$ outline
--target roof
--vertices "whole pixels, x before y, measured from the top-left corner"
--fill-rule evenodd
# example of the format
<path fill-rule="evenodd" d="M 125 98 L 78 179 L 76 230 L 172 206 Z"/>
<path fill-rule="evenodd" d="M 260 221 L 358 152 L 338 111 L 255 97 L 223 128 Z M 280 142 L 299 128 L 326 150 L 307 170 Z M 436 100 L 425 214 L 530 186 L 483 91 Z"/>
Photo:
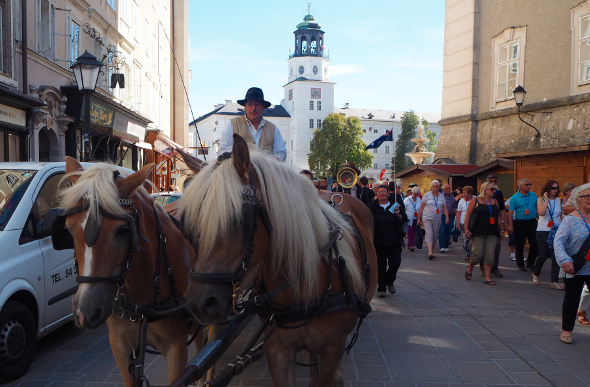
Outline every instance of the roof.
<path fill-rule="evenodd" d="M 306 29 L 316 29 L 321 30 L 322 27 L 319 23 L 315 22 L 314 17 L 310 14 L 309 14 L 304 17 L 304 21 L 300 23 L 296 26 L 297 30 Z"/>
<path fill-rule="evenodd" d="M 208 113 L 199 117 L 189 124 L 194 125 L 215 114 L 224 115 L 240 116 L 245 114 L 243 106 L 236 103 L 229 103 L 219 107 Z M 271 105 L 269 108 L 265 109 L 262 115 L 264 117 L 290 117 L 287 111 L 280 105 Z"/>
<path fill-rule="evenodd" d="M 465 177 L 470 177 L 479 175 L 484 173 L 497 166 L 502 167 L 513 170 L 514 166 L 514 161 L 505 159 L 497 159 L 465 174 Z"/>
<path fill-rule="evenodd" d="M 437 173 L 448 176 L 463 176 L 469 172 L 479 168 L 477 165 L 469 164 L 419 164 L 405 169 L 396 174 L 397 177 L 402 177 L 414 171 L 418 170 L 422 170 L 428 172 Z"/>
<path fill-rule="evenodd" d="M 395 122 L 401 122 L 402 115 L 406 112 L 402 111 L 393 111 L 387 110 L 367 109 L 340 108 L 335 108 L 333 112 L 343 114 L 348 117 L 357 117 L 362 120 L 384 121 Z M 430 123 L 437 124 L 441 117 L 441 113 L 415 113 L 419 116 L 421 115 Z"/>

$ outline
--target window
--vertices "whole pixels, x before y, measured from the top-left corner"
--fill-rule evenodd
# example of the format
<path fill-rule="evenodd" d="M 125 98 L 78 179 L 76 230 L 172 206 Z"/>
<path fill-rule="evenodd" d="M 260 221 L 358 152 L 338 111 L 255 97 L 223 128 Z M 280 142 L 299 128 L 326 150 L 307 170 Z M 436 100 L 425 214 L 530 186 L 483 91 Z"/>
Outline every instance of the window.
<path fill-rule="evenodd" d="M 107 0 L 108 5 L 113 9 L 116 9 L 115 0 Z"/>
<path fill-rule="evenodd" d="M 138 43 L 139 39 L 139 8 L 138 4 L 134 0 L 133 5 L 133 16 L 132 14 L 133 20 L 133 36 L 134 38 Z"/>
<path fill-rule="evenodd" d="M 526 42 L 526 26 L 517 28 L 508 28 L 492 40 L 493 51 L 492 66 L 493 64 L 492 85 L 491 108 L 506 108 L 514 106 L 513 97 L 513 90 L 519 85 L 523 85 L 524 77 L 524 66 Z"/>
<path fill-rule="evenodd" d="M 321 119 L 317 119 L 317 128 L 320 129 L 321 129 L 322 121 Z"/>
<path fill-rule="evenodd" d="M 155 68 L 157 64 L 158 44 L 158 42 L 155 34 L 153 34 L 152 37 L 152 52 L 153 58 L 152 62 L 154 66 Z"/>
<path fill-rule="evenodd" d="M 362 129 L 363 133 L 366 133 L 367 132 L 366 129 Z"/>
<path fill-rule="evenodd" d="M 126 22 L 125 23 L 129 25 L 130 24 L 129 13 L 129 0 L 119 0 L 119 12 L 121 19 Z"/>
<path fill-rule="evenodd" d="M 390 167 L 390 164 L 388 163 L 386 163 L 385 166 L 386 169 Z"/>
<path fill-rule="evenodd" d="M 80 28 L 75 22 L 71 21 L 70 24 L 70 53 L 69 57 L 70 61 L 70 67 L 74 63 L 79 56 L 79 44 L 80 32 Z"/>
<path fill-rule="evenodd" d="M 373 131 L 374 133 L 378 133 L 378 129 L 374 129 Z"/>
<path fill-rule="evenodd" d="M 150 28 L 148 20 L 146 18 L 145 23 L 145 52 L 147 57 L 151 56 L 150 55 L 150 45 Z"/>
<path fill-rule="evenodd" d="M 317 101 L 317 110 L 319 110 L 317 111 L 322 110 L 321 107 L 321 101 Z"/>
<path fill-rule="evenodd" d="M 519 57 L 519 41 L 513 41 L 499 47 L 497 84 L 497 88 L 496 101 L 502 101 L 513 97 L 513 91 L 517 85 L 519 65 L 518 59 Z"/>
<path fill-rule="evenodd" d="M 378 148 L 373 148 L 373 153 L 376 154 L 378 153 Z"/>
<path fill-rule="evenodd" d="M 136 67 L 135 69 L 134 67 L 134 98 L 135 108 L 139 111 L 141 111 L 141 78 L 142 80 L 141 72 L 141 68 Z"/>
<path fill-rule="evenodd" d="M 376 163 L 374 163 L 373 166 L 374 169 L 378 169 L 378 164 Z"/>
<path fill-rule="evenodd" d="M 385 148 L 385 153 L 388 154 L 390 153 L 390 146 L 386 145 Z"/>
<path fill-rule="evenodd" d="M 309 110 L 314 110 L 314 101 L 309 101 Z"/>
<path fill-rule="evenodd" d="M 310 129 L 314 129 L 315 128 L 314 125 L 314 119 L 310 119 L 309 121 L 309 125 Z"/>
<path fill-rule="evenodd" d="M 47 0 L 38 0 L 37 27 L 37 51 L 50 59 L 54 59 L 55 37 L 55 7 Z"/>
<path fill-rule="evenodd" d="M 293 150 L 294 145 L 292 140 L 290 143 L 290 150 Z"/>

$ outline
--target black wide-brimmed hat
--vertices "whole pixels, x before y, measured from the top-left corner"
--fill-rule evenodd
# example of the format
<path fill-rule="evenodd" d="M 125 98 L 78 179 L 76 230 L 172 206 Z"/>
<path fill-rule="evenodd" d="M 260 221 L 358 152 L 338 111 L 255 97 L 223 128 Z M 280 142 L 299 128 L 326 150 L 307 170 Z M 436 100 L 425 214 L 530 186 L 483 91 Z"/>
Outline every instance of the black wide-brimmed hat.
<path fill-rule="evenodd" d="M 266 109 L 267 108 L 272 105 L 271 104 L 271 103 L 265 100 L 264 97 L 263 91 L 259 88 L 255 87 L 251 87 L 247 92 L 245 98 L 241 100 L 238 100 L 237 103 L 243 106 L 245 106 L 246 102 L 249 101 L 259 101 L 264 103 Z"/>

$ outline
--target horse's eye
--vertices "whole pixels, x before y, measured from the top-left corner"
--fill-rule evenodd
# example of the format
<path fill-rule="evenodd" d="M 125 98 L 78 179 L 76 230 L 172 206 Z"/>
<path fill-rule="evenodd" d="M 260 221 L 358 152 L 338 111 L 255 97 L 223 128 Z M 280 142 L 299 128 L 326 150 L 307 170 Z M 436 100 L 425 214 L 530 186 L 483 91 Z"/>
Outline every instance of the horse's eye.
<path fill-rule="evenodd" d="M 115 232 L 115 236 L 122 236 L 126 235 L 129 231 L 130 230 L 128 226 L 122 226 L 118 228 L 117 228 Z"/>

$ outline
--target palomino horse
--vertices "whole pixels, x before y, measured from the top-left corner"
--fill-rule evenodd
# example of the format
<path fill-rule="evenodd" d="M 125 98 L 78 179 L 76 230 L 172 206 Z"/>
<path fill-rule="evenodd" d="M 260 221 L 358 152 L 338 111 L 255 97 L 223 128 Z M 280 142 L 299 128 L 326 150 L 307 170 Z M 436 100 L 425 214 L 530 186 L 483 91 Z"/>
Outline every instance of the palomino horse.
<path fill-rule="evenodd" d="M 272 316 L 277 328 L 265 343 L 266 357 L 274 384 L 282 387 L 295 386 L 296 353 L 303 349 L 309 351 L 313 358 L 319 358 L 319 381 L 312 371 L 311 385 L 330 386 L 343 384 L 340 363 L 345 350 L 347 336 L 370 310 L 369 302 L 376 289 L 376 254 L 372 243 L 373 225 L 371 214 L 361 201 L 344 194 L 338 209 L 319 198 L 317 191 L 309 180 L 273 158 L 250 151 L 242 138 L 235 134 L 231 159 L 221 156 L 216 164 L 205 167 L 196 175 L 179 202 L 181 228 L 186 238 L 192 242 L 197 252 L 197 260 L 189 275 L 191 279 L 186 295 L 187 305 L 202 324 L 219 324 L 227 322 L 240 312 L 240 304 L 232 301 L 241 297 L 240 289 L 253 289 L 250 299 L 260 317 Z"/>
<path fill-rule="evenodd" d="M 110 164 L 100 163 L 92 165 L 85 171 L 75 159 L 66 156 L 66 173 L 74 185 L 63 192 L 62 203 L 66 210 L 53 225 L 53 242 L 56 249 L 73 248 L 79 271 L 77 280 L 79 288 L 73 299 L 73 310 L 77 325 L 92 330 L 106 322 L 112 351 L 126 386 L 140 386 L 147 381 L 142 371 L 146 345 L 151 345 L 160 351 L 166 360 L 169 383 L 182 373 L 187 362 L 187 337 L 199 328 L 194 319 L 191 328 L 181 295 L 186 291 L 189 261 L 194 259 L 194 251 L 165 211 L 155 203 L 142 185 L 155 164 L 147 165 L 139 171 L 129 175 Z M 194 343 L 202 344 L 200 336 Z"/>

